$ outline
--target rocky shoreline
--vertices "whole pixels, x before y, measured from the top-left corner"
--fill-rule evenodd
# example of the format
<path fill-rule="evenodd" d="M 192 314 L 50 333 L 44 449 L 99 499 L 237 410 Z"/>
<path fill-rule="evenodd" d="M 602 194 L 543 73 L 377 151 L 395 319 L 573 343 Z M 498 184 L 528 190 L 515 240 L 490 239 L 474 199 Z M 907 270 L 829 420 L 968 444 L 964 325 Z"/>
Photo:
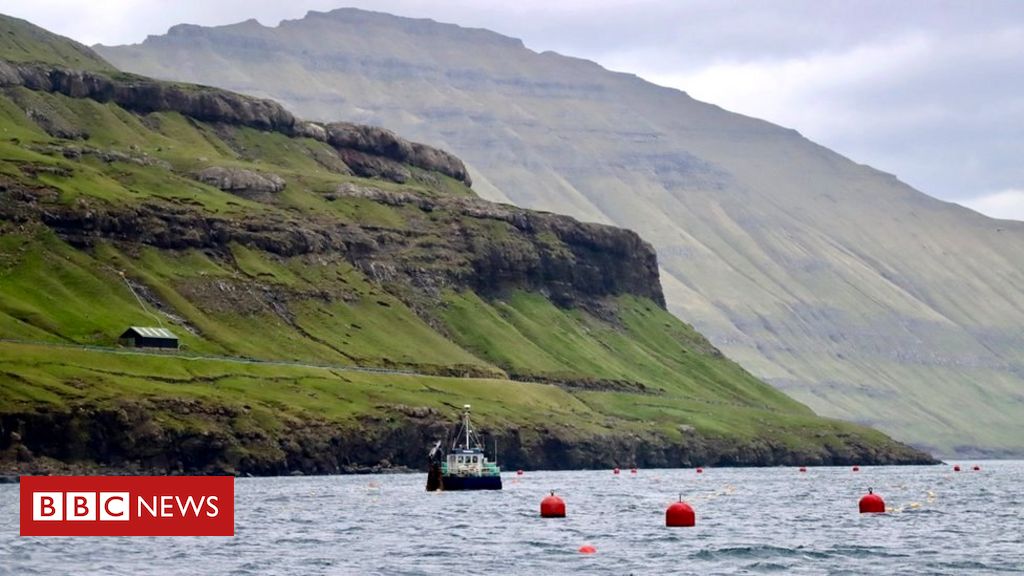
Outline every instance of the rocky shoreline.
<path fill-rule="evenodd" d="M 78 407 L 68 411 L 8 413 L 0 415 L 0 429 L 7 431 L 0 442 L 0 474 L 223 474 L 245 476 L 271 476 L 407 472 L 421 469 L 429 445 L 446 435 L 449 423 L 433 410 L 394 412 L 385 417 L 364 417 L 355 422 L 333 422 L 314 418 L 289 423 L 288 428 L 274 432 L 233 430 L 230 407 L 211 407 L 207 427 L 201 431 L 161 427 L 151 413 L 139 405 L 125 404 L 116 408 Z M 841 447 L 821 444 L 812 449 L 794 449 L 767 437 L 748 440 L 709 436 L 690 428 L 676 441 L 657 433 L 609 432 L 593 436 L 545 424 L 526 427 L 480 429 L 488 445 L 497 442 L 499 463 L 506 469 L 602 469 L 615 467 L 680 468 L 699 466 L 749 467 L 753 466 L 937 464 L 936 458 L 894 441 L 869 443 L 862 438 L 849 436 Z"/>

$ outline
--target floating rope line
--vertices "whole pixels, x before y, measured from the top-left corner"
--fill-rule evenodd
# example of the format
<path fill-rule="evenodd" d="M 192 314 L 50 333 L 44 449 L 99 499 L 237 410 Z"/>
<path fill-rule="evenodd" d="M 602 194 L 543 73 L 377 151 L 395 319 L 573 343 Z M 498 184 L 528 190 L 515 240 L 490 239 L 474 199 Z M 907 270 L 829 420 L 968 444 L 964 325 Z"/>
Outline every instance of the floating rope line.
<path fill-rule="evenodd" d="M 735 487 L 731 485 L 728 485 L 721 489 L 710 491 L 704 494 L 698 495 L 690 499 L 691 502 L 707 502 L 717 498 L 729 495 L 735 492 Z"/>
<path fill-rule="evenodd" d="M 932 490 L 926 490 L 926 498 L 924 503 L 917 501 L 913 501 L 901 506 L 895 507 L 887 507 L 886 512 L 891 513 L 900 513 L 906 511 L 921 509 L 936 502 L 937 498 L 936 493 Z"/>

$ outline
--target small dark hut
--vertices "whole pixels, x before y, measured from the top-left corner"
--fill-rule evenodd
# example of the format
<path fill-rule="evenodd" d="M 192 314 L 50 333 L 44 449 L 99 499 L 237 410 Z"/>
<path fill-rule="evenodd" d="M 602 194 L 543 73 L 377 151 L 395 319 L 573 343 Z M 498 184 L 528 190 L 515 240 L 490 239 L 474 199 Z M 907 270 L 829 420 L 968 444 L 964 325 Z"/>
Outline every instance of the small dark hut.
<path fill-rule="evenodd" d="M 139 348 L 155 348 L 176 349 L 180 346 L 178 337 L 168 330 L 163 328 L 143 327 L 130 327 L 119 338 L 122 344 Z"/>

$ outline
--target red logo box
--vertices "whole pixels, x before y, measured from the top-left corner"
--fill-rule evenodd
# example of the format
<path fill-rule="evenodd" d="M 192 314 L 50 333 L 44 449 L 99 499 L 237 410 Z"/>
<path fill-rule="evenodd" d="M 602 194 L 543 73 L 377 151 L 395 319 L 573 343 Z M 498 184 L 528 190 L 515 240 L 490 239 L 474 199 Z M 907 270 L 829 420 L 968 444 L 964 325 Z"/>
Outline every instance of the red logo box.
<path fill-rule="evenodd" d="M 228 476 L 22 476 L 20 480 L 20 535 L 25 536 L 234 536 L 234 477 Z"/>

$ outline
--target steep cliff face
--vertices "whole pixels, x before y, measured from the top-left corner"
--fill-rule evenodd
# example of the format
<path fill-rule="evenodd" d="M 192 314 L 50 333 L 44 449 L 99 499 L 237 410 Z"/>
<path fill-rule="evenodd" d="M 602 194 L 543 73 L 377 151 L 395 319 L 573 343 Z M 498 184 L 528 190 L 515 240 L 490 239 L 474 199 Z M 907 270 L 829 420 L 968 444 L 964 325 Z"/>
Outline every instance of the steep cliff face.
<path fill-rule="evenodd" d="M 466 289 L 492 296 L 513 289 L 541 291 L 562 305 L 586 304 L 589 299 L 626 294 L 648 298 L 664 307 L 654 250 L 632 232 L 608 226 L 582 223 L 568 217 L 534 212 L 470 198 L 430 198 L 346 184 L 330 196 L 372 199 L 394 207 L 412 204 L 424 214 L 410 214 L 401 230 L 319 219 L 270 217 L 240 219 L 208 213 L 194 208 L 150 203 L 127 206 L 84 200 L 68 205 L 60 204 L 53 195 L 16 187 L 0 190 L 0 219 L 26 221 L 37 218 L 75 247 L 90 247 L 103 240 L 129 242 L 169 250 L 199 249 L 226 252 L 235 243 L 283 257 L 318 255 L 340 256 L 365 274 L 373 276 L 386 273 L 388 281 L 436 292 L 437 288 Z M 427 252 L 420 247 L 427 241 L 437 243 Z"/>
<path fill-rule="evenodd" d="M 342 8 L 265 28 L 254 21 L 214 28 L 180 26 L 135 46 L 97 48 L 121 68 L 162 78 L 195 81 L 274 98 L 309 118 L 343 117 L 393 127 L 404 135 L 454 151 L 471 166 L 478 192 L 484 196 L 634 229 L 657 249 L 668 306 L 744 366 L 824 414 L 876 425 L 906 440 L 947 453 L 1021 454 L 1024 449 L 1024 356 L 1020 326 L 1024 324 L 1024 225 L 995 221 L 925 196 L 888 175 L 854 163 L 781 127 L 728 112 L 626 74 L 613 73 L 591 62 L 527 49 L 517 40 L 484 30 Z"/>

